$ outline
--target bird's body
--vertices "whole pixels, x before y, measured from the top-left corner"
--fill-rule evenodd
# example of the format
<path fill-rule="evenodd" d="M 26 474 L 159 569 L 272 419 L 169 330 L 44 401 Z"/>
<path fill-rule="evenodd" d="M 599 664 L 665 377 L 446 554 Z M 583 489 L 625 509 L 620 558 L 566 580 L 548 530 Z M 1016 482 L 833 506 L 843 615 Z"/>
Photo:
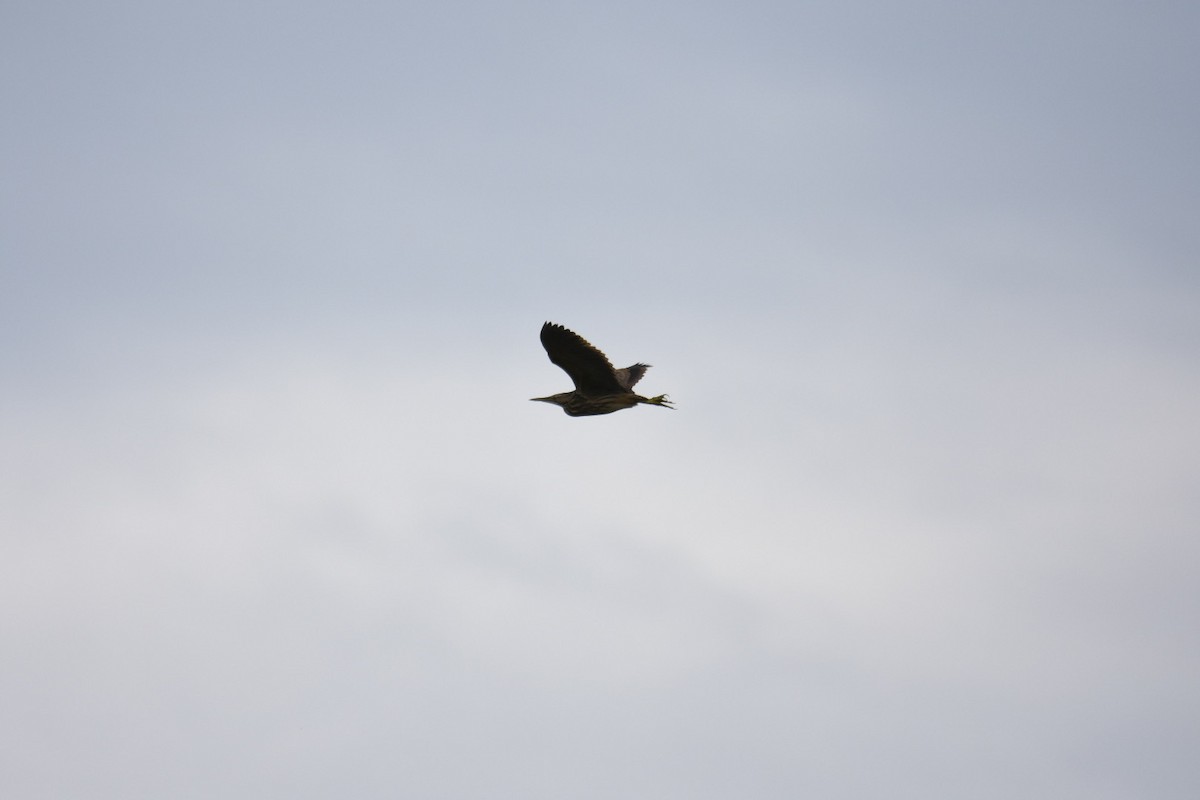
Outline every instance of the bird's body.
<path fill-rule="evenodd" d="M 546 321 L 541 330 L 541 341 L 551 361 L 566 372 L 575 384 L 575 391 L 531 399 L 558 405 L 570 416 L 582 416 L 606 414 L 634 406 L 640 403 L 672 408 L 665 394 L 649 398 L 636 394 L 632 389 L 650 366 L 638 363 L 622 369 L 615 369 L 603 353 L 578 335 L 562 326 Z"/>

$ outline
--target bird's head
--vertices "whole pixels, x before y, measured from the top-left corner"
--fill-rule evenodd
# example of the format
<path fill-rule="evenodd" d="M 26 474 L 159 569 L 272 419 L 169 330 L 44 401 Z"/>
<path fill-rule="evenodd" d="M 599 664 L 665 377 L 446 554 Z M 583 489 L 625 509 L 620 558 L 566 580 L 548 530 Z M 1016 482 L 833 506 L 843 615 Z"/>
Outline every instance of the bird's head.
<path fill-rule="evenodd" d="M 550 403 L 565 407 L 573 394 L 572 392 L 566 392 L 545 397 L 531 398 L 531 401 L 537 401 Z"/>

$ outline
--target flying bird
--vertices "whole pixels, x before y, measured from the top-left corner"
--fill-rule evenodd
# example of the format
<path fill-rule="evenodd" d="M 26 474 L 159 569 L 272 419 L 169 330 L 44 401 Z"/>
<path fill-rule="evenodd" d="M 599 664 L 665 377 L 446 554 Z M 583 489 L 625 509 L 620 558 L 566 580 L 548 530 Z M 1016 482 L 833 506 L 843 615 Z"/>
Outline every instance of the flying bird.
<path fill-rule="evenodd" d="M 640 403 L 672 408 L 672 404 L 665 395 L 646 398 L 631 391 L 650 366 L 640 362 L 622 369 L 615 369 L 604 354 L 577 334 L 558 324 L 546 322 L 541 329 L 540 338 L 551 362 L 563 369 L 576 385 L 574 391 L 530 399 L 560 405 L 568 416 L 581 416 L 606 414 L 632 407 Z"/>

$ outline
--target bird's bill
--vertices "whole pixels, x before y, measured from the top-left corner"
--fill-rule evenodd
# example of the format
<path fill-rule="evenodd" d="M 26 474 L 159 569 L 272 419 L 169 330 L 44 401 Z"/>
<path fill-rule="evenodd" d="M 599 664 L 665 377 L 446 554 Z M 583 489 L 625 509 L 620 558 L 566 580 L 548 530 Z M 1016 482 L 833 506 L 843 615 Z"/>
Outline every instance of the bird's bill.
<path fill-rule="evenodd" d="M 540 397 L 530 398 L 531 401 L 554 402 L 554 398 L 549 396 L 547 397 Z"/>

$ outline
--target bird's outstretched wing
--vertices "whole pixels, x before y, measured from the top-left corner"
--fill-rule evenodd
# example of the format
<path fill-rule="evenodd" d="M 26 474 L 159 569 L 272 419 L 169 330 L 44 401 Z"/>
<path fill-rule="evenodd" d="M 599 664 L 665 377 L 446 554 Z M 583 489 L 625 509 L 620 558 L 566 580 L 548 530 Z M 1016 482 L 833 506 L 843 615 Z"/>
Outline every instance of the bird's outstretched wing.
<path fill-rule="evenodd" d="M 650 365 L 638 363 L 628 367 L 616 370 L 616 376 L 619 383 L 626 389 L 631 390 L 636 383 L 641 379 Z"/>
<path fill-rule="evenodd" d="M 580 336 L 560 325 L 547 322 L 542 327 L 540 337 L 551 362 L 563 369 L 573 381 L 577 391 L 585 395 L 599 395 L 624 392 L 628 389 L 620 382 L 612 365 L 604 354 Z"/>

